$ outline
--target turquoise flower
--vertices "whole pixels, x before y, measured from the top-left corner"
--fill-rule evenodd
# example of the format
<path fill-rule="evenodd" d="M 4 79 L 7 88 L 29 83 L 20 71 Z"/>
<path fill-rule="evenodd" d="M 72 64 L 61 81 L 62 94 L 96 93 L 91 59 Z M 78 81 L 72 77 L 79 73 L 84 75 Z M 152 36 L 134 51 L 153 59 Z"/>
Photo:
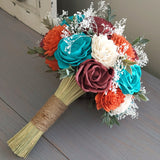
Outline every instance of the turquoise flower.
<path fill-rule="evenodd" d="M 54 55 L 58 62 L 59 67 L 62 69 L 68 68 L 70 66 L 78 66 L 84 61 L 88 59 L 91 59 L 91 38 L 83 33 L 79 34 L 75 34 L 69 37 L 68 37 L 61 39 L 58 45 L 58 48 L 54 54 Z"/>
<path fill-rule="evenodd" d="M 77 15 L 76 13 L 76 18 L 78 23 L 82 22 L 85 17 L 84 15 Z M 65 21 L 67 20 L 63 20 L 61 24 L 62 25 L 67 24 L 65 25 L 70 25 Z M 75 16 L 72 16 L 68 17 L 71 21 L 73 21 L 73 17 Z"/>
<path fill-rule="evenodd" d="M 140 78 L 141 80 L 141 70 L 140 66 L 136 65 L 132 65 L 131 67 L 132 71 L 132 74 L 131 74 L 127 71 L 125 69 L 121 72 L 120 77 L 120 79 L 118 81 L 119 86 L 123 93 L 124 94 L 129 94 L 133 95 L 135 93 L 139 92 L 141 85 Z"/>

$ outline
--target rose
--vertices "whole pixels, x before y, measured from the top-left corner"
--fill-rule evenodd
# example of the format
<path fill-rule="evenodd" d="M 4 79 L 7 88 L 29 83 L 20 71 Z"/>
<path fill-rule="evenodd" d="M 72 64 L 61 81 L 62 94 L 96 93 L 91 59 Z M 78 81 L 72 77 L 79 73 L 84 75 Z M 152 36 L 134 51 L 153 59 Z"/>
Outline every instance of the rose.
<path fill-rule="evenodd" d="M 114 92 L 110 90 L 108 92 L 106 96 L 105 92 L 103 93 L 98 93 L 95 98 L 97 110 L 103 109 L 108 112 L 112 111 L 113 110 L 114 110 L 121 105 L 124 101 L 125 96 L 119 88 L 118 88 L 116 92 Z"/>
<path fill-rule="evenodd" d="M 110 68 L 108 69 L 100 63 L 98 62 L 94 59 L 91 59 L 87 60 L 80 65 L 79 68 L 78 72 L 76 74 L 76 80 L 79 86 L 86 92 L 92 92 L 94 93 L 107 91 L 110 88 L 112 79 L 114 75 L 114 71 L 113 68 Z"/>
<path fill-rule="evenodd" d="M 97 36 L 98 35 L 94 35 L 92 39 L 92 57 L 94 57 L 97 61 L 101 63 L 108 68 L 109 67 L 113 67 L 115 65 L 117 58 L 118 54 L 117 51 L 117 47 L 113 42 L 112 40 L 108 40 L 107 36 L 103 35 Z"/>
<path fill-rule="evenodd" d="M 75 34 L 69 37 L 63 38 L 59 43 L 57 51 L 54 54 L 54 55 L 58 62 L 58 64 L 61 69 L 68 68 L 70 66 L 78 66 L 84 61 L 91 58 L 91 38 L 83 33 L 81 34 Z"/>
<path fill-rule="evenodd" d="M 43 54 L 50 56 L 52 56 L 57 49 L 59 41 L 62 39 L 61 35 L 63 30 L 65 29 L 65 25 L 62 26 L 58 25 L 60 26 L 55 26 L 53 29 L 49 30 L 50 31 L 46 34 L 41 43 L 41 45 L 46 52 Z"/>
<path fill-rule="evenodd" d="M 119 85 L 120 88 L 124 94 L 131 94 L 131 95 L 135 93 L 139 92 L 141 85 L 140 79 L 141 77 L 141 70 L 140 66 L 136 65 L 132 65 L 131 67 L 132 71 L 132 73 L 131 75 L 128 71 L 127 72 L 124 68 L 120 74 L 120 77 L 118 81 L 117 81 Z"/>

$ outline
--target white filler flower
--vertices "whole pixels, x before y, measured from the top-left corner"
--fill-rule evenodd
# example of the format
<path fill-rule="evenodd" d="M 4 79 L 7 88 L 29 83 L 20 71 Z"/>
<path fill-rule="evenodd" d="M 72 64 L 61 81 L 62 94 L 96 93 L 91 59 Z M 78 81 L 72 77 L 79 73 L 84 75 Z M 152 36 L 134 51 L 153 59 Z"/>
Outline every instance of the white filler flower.
<path fill-rule="evenodd" d="M 124 96 L 126 96 L 123 103 L 122 104 L 121 103 L 119 107 L 114 110 L 111 111 L 111 115 L 118 115 L 124 113 L 129 107 L 132 101 L 132 95 L 128 95 L 130 94 L 126 95 Z"/>
<path fill-rule="evenodd" d="M 115 45 L 113 41 L 108 39 L 107 35 L 98 35 L 100 36 L 94 35 L 92 39 L 92 57 L 96 59 L 97 61 L 101 63 L 108 68 L 110 67 L 114 67 L 115 64 L 118 56 L 117 50 L 117 46 Z"/>

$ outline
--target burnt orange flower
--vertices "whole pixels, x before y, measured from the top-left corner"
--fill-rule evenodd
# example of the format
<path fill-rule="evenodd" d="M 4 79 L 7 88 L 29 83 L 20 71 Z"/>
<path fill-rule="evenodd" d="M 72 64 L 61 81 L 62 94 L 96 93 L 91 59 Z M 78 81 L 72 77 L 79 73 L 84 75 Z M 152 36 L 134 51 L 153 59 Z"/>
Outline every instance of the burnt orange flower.
<path fill-rule="evenodd" d="M 97 110 L 103 109 L 108 112 L 115 109 L 120 106 L 120 104 L 124 102 L 125 95 L 122 92 L 119 88 L 118 88 L 116 93 L 112 91 L 108 91 L 107 95 L 106 96 L 104 91 L 104 93 L 98 93 L 95 97 L 96 104 Z"/>
<path fill-rule="evenodd" d="M 52 60 L 46 59 L 45 62 L 53 71 L 57 71 L 59 68 L 58 63 L 56 59 Z"/>
<path fill-rule="evenodd" d="M 129 58 L 131 58 L 132 61 L 135 61 L 136 57 L 136 56 L 131 44 L 127 41 L 125 37 L 121 36 L 122 35 L 113 34 L 111 39 L 112 39 L 116 46 L 120 47 L 119 50 L 119 52 L 123 52 L 122 53 L 125 51 L 125 54 L 126 53 Z M 126 51 L 125 50 L 125 46 L 128 46 L 128 49 Z"/>
<path fill-rule="evenodd" d="M 55 26 L 53 29 L 49 30 L 49 31 L 46 35 L 43 40 L 43 48 L 46 52 L 43 54 L 50 56 L 52 56 L 57 49 L 59 41 L 62 39 L 61 35 L 63 30 L 65 29 L 65 25 L 62 26 L 58 25 L 60 26 Z"/>

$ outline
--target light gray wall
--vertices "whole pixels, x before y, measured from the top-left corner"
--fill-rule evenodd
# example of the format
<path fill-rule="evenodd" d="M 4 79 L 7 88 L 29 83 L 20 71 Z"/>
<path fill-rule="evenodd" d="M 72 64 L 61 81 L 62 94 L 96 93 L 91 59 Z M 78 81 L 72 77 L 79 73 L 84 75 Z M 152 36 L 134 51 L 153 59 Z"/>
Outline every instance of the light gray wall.
<path fill-rule="evenodd" d="M 160 0 L 109 0 L 106 2 L 110 2 L 113 10 L 114 10 L 117 16 L 117 20 L 123 17 L 124 17 L 128 18 L 127 23 L 126 34 L 128 39 L 131 41 L 138 37 L 139 35 L 146 36 L 144 37 L 150 39 L 150 43 L 146 46 L 146 51 L 150 60 L 148 66 L 144 68 L 146 70 L 152 74 L 160 78 Z M 58 0 L 58 10 L 59 14 L 62 9 L 67 10 L 68 10 L 70 15 L 72 15 L 75 11 L 87 8 L 92 0 Z M 96 4 L 99 0 L 93 0 Z"/>

